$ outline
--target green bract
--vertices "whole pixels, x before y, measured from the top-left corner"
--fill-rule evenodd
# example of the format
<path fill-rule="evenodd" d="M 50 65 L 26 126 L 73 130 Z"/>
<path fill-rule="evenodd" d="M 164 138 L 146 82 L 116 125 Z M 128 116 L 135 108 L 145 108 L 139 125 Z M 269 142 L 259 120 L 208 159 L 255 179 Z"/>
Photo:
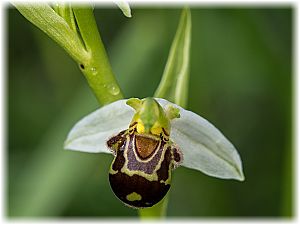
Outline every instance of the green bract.
<path fill-rule="evenodd" d="M 171 125 L 170 132 L 170 140 L 177 145 L 183 156 L 182 166 L 189 168 L 198 170 L 208 175 L 225 179 L 234 179 L 242 181 L 244 178 L 240 156 L 235 148 L 217 128 L 200 116 L 164 99 L 157 98 L 156 101 L 163 107 L 165 112 L 171 105 L 175 109 L 179 109 L 180 118 L 175 118 L 169 121 Z M 65 149 L 94 153 L 111 153 L 106 144 L 107 140 L 121 131 L 128 129 L 135 113 L 133 109 L 125 103 L 128 100 L 119 100 L 103 107 L 85 117 L 76 124 L 70 132 L 65 143 Z"/>

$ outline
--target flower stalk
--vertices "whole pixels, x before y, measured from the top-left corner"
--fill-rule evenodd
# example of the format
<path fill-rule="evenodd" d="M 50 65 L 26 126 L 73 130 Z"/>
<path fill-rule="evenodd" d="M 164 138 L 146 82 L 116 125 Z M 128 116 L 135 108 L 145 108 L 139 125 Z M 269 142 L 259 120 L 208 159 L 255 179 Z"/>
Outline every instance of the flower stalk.
<path fill-rule="evenodd" d="M 80 68 L 87 80 L 90 86 L 97 98 L 100 103 L 104 105 L 123 98 L 123 95 L 113 73 L 111 66 L 102 41 L 100 35 L 98 31 L 96 22 L 91 8 L 83 8 L 73 7 L 74 14 L 78 25 L 79 31 L 86 49 L 90 56 L 86 61 L 80 63 Z"/>
<path fill-rule="evenodd" d="M 168 192 L 167 195 L 157 204 L 153 206 L 148 208 L 140 209 L 138 210 L 139 216 L 141 220 L 146 220 L 156 218 L 165 218 L 167 215 L 167 211 L 169 196 Z"/>

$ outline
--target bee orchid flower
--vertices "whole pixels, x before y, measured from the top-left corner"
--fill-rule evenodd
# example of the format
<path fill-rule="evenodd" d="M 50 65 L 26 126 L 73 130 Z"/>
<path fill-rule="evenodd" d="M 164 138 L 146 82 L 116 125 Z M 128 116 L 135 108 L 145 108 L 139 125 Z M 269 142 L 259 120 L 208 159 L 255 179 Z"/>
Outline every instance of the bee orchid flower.
<path fill-rule="evenodd" d="M 114 155 L 114 159 L 111 165 L 109 173 L 109 179 L 111 187 L 116 196 L 128 206 L 139 208 L 150 207 L 159 202 L 166 194 L 170 188 L 172 171 L 179 166 L 182 166 L 200 171 L 211 176 L 224 179 L 235 179 L 240 181 L 244 180 L 241 159 L 236 149 L 220 131 L 205 119 L 198 115 L 164 99 L 148 97 L 144 99 L 131 98 L 117 101 L 105 106 L 86 116 L 75 125 L 70 132 L 65 143 L 65 149 L 94 153 L 109 153 Z"/>

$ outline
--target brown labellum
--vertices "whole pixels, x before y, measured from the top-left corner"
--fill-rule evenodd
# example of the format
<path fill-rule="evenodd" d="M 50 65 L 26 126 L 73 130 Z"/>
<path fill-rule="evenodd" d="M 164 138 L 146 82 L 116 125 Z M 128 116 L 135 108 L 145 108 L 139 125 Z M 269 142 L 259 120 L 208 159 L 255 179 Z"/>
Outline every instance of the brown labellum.
<path fill-rule="evenodd" d="M 137 208 L 150 207 L 159 202 L 167 193 L 170 187 L 171 175 L 171 171 L 178 162 L 178 157 L 182 156 L 178 154 L 178 150 L 172 146 L 169 142 L 165 142 L 163 138 L 156 135 L 150 135 L 138 134 L 135 130 L 132 132 L 127 131 L 123 131 L 108 140 L 107 144 L 116 154 L 114 161 L 112 163 L 109 175 L 109 179 L 112 190 L 119 199 L 129 206 Z"/>

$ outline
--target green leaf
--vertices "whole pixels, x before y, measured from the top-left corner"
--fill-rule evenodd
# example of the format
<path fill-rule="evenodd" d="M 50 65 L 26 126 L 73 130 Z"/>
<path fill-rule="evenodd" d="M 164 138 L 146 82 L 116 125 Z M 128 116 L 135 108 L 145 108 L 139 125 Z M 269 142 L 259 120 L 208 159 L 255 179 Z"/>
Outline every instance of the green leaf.
<path fill-rule="evenodd" d="M 73 59 L 78 62 L 83 62 L 89 59 L 90 55 L 85 49 L 85 48 L 77 34 L 74 25 L 75 25 L 74 20 L 72 23 L 72 13 L 70 7 L 54 6 L 55 10 L 48 5 L 43 3 L 37 4 L 28 3 L 24 4 L 17 4 L 15 5 L 18 10 L 23 16 L 40 29 L 44 32 L 55 41 L 68 52 Z M 62 17 L 63 15 L 68 19 L 66 20 Z M 60 17 L 59 13 L 62 14 Z"/>
<path fill-rule="evenodd" d="M 168 59 L 165 68 L 161 81 L 154 95 L 155 97 L 164 98 L 181 106 L 185 107 L 187 102 L 188 92 L 189 68 L 190 42 L 191 44 L 191 18 L 190 11 L 187 7 L 182 12 L 179 25 L 169 53 Z"/>

